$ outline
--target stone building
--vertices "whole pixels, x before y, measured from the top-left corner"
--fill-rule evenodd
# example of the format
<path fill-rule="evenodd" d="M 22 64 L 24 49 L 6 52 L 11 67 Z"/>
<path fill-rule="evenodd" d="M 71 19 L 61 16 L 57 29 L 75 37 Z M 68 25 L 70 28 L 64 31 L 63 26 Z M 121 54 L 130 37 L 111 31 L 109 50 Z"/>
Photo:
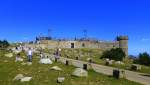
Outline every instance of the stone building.
<path fill-rule="evenodd" d="M 122 48 L 123 50 L 126 54 L 127 56 L 128 54 L 128 36 L 118 36 L 116 41 L 100 41 L 84 40 L 52 40 L 49 38 L 40 38 L 35 41 L 39 42 L 35 45 L 37 46 L 45 48 L 51 48 L 49 49 L 56 48 L 95 48 L 99 49 L 108 50 L 112 48 Z"/>

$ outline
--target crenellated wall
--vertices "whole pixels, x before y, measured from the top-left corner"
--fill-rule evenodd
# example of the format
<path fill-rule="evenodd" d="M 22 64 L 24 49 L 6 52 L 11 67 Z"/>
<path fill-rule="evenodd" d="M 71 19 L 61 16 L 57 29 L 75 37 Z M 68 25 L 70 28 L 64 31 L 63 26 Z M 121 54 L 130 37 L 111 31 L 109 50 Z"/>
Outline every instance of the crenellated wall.
<path fill-rule="evenodd" d="M 40 42 L 40 44 L 44 44 L 47 45 L 48 48 L 72 48 L 71 45 L 72 44 L 74 44 L 73 48 L 93 48 L 106 49 L 106 50 L 109 49 L 114 48 L 118 48 L 119 46 L 119 42 L 118 41 L 110 42 L 100 42 L 86 41 L 56 41 L 48 40 L 44 40 Z"/>
<path fill-rule="evenodd" d="M 35 47 L 47 48 L 51 49 L 56 48 L 96 48 L 106 50 L 108 50 L 112 48 L 122 48 L 123 50 L 126 54 L 127 56 L 128 54 L 128 36 L 118 36 L 117 39 L 117 41 L 108 41 L 110 42 L 106 41 L 101 41 L 97 42 L 93 41 L 64 41 L 48 40 L 40 40 L 40 43 L 35 45 L 37 46 Z"/>

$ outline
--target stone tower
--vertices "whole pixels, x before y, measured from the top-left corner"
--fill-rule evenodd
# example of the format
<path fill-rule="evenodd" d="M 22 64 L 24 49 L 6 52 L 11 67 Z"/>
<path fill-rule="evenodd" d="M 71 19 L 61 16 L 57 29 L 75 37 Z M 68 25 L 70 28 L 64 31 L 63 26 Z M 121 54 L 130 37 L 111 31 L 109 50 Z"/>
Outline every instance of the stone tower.
<path fill-rule="evenodd" d="M 128 36 L 119 36 L 118 35 L 117 40 L 119 43 L 119 48 L 122 48 L 126 55 L 127 57 L 128 55 Z"/>

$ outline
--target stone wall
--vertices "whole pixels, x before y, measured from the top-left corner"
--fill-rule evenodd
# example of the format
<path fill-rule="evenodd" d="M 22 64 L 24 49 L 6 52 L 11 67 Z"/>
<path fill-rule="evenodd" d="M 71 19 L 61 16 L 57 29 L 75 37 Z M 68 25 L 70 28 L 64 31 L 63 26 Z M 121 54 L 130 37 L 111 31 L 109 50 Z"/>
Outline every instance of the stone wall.
<path fill-rule="evenodd" d="M 99 49 L 108 50 L 112 48 L 118 48 L 119 46 L 119 42 L 118 41 L 112 42 L 99 42 L 85 41 L 57 41 L 47 40 L 44 40 L 40 41 L 40 44 L 26 44 L 26 46 L 34 48 L 36 47 L 39 48 L 44 48 L 42 49 L 47 48 L 51 49 L 56 48 L 71 48 L 71 44 L 74 44 L 74 48 L 94 48 Z"/>
<path fill-rule="evenodd" d="M 110 42 L 104 41 L 99 42 L 91 41 L 68 41 L 70 40 L 66 41 L 62 41 L 50 40 L 44 40 L 38 41 L 41 43 L 37 44 L 34 44 L 34 46 L 43 48 L 47 48 L 51 49 L 56 48 L 94 48 L 99 49 L 108 50 L 112 48 L 122 48 L 123 50 L 126 54 L 127 57 L 128 53 L 128 36 L 119 36 L 118 38 L 117 36 L 117 41 L 108 41 Z"/>
<path fill-rule="evenodd" d="M 115 48 L 119 47 L 119 42 L 118 41 L 112 42 L 100 42 L 86 41 L 56 41 L 48 40 L 50 41 L 45 40 L 40 42 L 42 43 L 40 44 L 45 44 L 47 47 L 51 49 L 52 48 L 71 48 L 71 44 L 74 44 L 74 48 L 93 48 L 106 49 L 106 50 L 109 49 L 113 48 L 117 47 Z"/>

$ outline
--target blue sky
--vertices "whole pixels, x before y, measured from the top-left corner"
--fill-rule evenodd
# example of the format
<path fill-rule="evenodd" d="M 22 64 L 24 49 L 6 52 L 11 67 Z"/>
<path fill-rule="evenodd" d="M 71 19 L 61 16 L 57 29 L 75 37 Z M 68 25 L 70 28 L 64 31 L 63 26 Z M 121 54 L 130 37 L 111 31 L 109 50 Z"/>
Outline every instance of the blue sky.
<path fill-rule="evenodd" d="M 150 31 L 150 2 L 145 0 L 90 0 L 1 0 L 0 3 L 0 39 L 6 39 L 10 41 L 14 41 L 31 40 L 35 38 L 35 36 L 40 34 L 47 35 L 47 30 L 50 29 L 52 30 L 51 35 L 53 35 L 53 37 L 58 37 L 72 38 L 76 36 L 79 37 L 83 36 L 82 30 L 87 28 L 88 32 L 88 37 L 93 37 L 104 40 L 114 40 L 117 35 L 128 35 L 130 40 L 129 41 L 129 54 L 133 54 L 135 55 L 139 53 L 140 52 L 144 52 L 146 51 L 150 53 L 150 35 L 149 37 Z"/>

